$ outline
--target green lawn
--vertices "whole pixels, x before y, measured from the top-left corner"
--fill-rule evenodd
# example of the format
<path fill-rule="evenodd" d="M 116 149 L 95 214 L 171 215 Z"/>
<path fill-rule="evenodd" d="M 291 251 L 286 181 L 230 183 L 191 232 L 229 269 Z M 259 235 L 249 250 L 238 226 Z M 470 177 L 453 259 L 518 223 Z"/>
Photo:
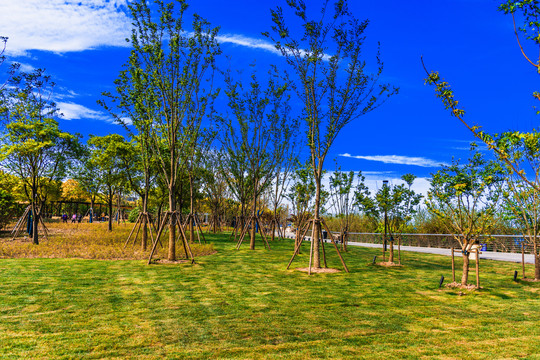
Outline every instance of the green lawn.
<path fill-rule="evenodd" d="M 513 283 L 512 277 L 519 264 L 483 261 L 481 279 L 484 289 L 459 295 L 460 290 L 437 290 L 440 276 L 451 277 L 449 258 L 433 255 L 404 253 L 404 268 L 388 268 L 369 265 L 378 249 L 351 248 L 345 257 L 351 273 L 309 275 L 285 268 L 292 252 L 292 242 L 274 243 L 271 251 L 263 250 L 249 251 L 246 244 L 237 252 L 225 236 L 213 236 L 217 254 L 198 258 L 198 265 L 146 265 L 144 261 L 113 261 L 62 259 L 0 259 L 0 359 L 103 358 L 257 359 L 360 358 L 431 358 L 452 359 L 475 358 L 540 358 L 540 283 Z M 307 247 L 292 265 L 299 267 L 307 266 Z M 341 267 L 335 253 L 327 249 L 330 267 Z"/>

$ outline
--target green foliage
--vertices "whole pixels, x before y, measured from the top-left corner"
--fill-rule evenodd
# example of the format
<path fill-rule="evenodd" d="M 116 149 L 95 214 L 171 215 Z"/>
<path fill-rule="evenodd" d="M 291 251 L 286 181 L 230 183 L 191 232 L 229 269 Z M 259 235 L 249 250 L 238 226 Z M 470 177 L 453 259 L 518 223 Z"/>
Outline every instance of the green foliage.
<path fill-rule="evenodd" d="M 139 207 L 136 207 L 130 211 L 128 216 L 128 220 L 130 223 L 134 223 L 136 222 L 141 210 L 140 209 Z"/>
<path fill-rule="evenodd" d="M 216 120 L 220 130 L 219 140 L 226 155 L 223 159 L 226 167 L 227 181 L 244 207 L 250 194 L 252 202 L 252 213 L 256 214 L 256 202 L 264 191 L 268 190 L 276 176 L 276 170 L 280 164 L 287 148 L 288 134 L 295 130 L 289 116 L 290 109 L 287 85 L 280 82 L 276 68 L 269 73 L 268 85 L 264 86 L 259 83 L 255 71 L 251 75 L 251 80 L 248 87 L 234 80 L 230 72 L 225 73 L 226 93 L 228 100 L 228 105 L 232 115 L 216 115 Z"/>
<path fill-rule="evenodd" d="M 507 14 L 511 14 L 515 23 L 515 13 L 518 12 L 523 18 L 522 26 L 515 27 L 517 36 L 517 31 L 521 32 L 525 38 L 532 41 L 538 45 L 540 45 L 540 2 L 537 0 L 522 0 L 518 1 L 512 0 L 506 0 L 499 6 L 499 10 Z"/>
<path fill-rule="evenodd" d="M 487 161 L 481 153 L 477 151 L 474 142 L 471 147 L 471 155 L 466 164 L 460 164 L 459 161 L 453 160 L 451 165 L 445 166 L 433 174 L 430 181 L 431 185 L 426 202 L 428 210 L 443 220 L 443 224 L 447 227 L 448 233 L 453 234 L 455 239 L 460 243 L 463 251 L 467 254 L 479 235 L 488 234 L 495 223 L 498 206 L 501 194 L 500 186 L 504 179 L 505 173 L 503 168 L 495 161 Z"/>
<path fill-rule="evenodd" d="M 7 191 L 0 188 L 0 230 L 2 230 L 13 218 L 16 214 L 16 203 L 13 196 Z"/>
<path fill-rule="evenodd" d="M 77 156 L 81 149 L 78 140 L 80 136 L 61 131 L 55 118 L 58 114 L 58 108 L 50 99 L 54 84 L 41 68 L 30 73 L 22 73 L 10 79 L 10 84 L 4 104 L 4 111 L 0 114 L 3 118 L 6 125 L 4 133 L 0 141 L 0 161 L 4 168 L 19 178 L 23 185 L 24 192 L 33 209 L 34 219 L 39 218 L 41 205 L 45 203 L 49 194 L 48 189 L 53 187 L 64 178 L 71 163 Z M 33 239 L 34 243 L 38 243 L 37 221 L 34 221 Z"/>

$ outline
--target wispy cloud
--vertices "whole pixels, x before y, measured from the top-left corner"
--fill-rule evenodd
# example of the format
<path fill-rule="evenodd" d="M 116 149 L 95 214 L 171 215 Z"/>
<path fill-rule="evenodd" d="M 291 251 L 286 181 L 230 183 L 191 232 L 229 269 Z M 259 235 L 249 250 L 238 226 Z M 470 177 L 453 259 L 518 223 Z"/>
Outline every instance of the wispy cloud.
<path fill-rule="evenodd" d="M 424 167 L 439 167 L 443 165 L 447 166 L 449 164 L 442 162 L 433 160 L 422 157 L 412 157 L 397 155 L 365 155 L 367 156 L 359 155 L 353 155 L 346 153 L 338 155 L 343 157 L 361 159 L 365 160 L 374 161 L 390 164 L 410 165 Z"/>
<path fill-rule="evenodd" d="M 277 50 L 273 44 L 264 40 L 248 37 L 242 35 L 234 34 L 223 34 L 216 37 L 217 41 L 221 43 L 228 43 L 246 47 L 251 48 L 265 50 L 271 52 L 275 54 L 281 55 L 281 52 Z"/>
<path fill-rule="evenodd" d="M 235 34 L 223 34 L 216 37 L 217 41 L 221 43 L 228 43 L 255 49 L 264 50 L 278 55 L 282 55 L 281 51 L 277 50 L 274 44 L 264 40 L 256 38 L 248 37 L 243 35 Z M 323 54 L 323 58 L 324 62 L 329 60 L 331 56 L 327 54 Z M 300 49 L 300 53 L 303 57 L 306 53 L 306 52 Z"/>
<path fill-rule="evenodd" d="M 19 70 L 23 72 L 27 72 L 28 73 L 33 71 L 37 69 L 36 68 L 29 64 L 24 63 L 20 63 L 20 65 Z"/>
<path fill-rule="evenodd" d="M 15 1 L 0 1 L 0 35 L 9 37 L 7 48 L 7 52 L 16 55 L 22 55 L 31 50 L 40 50 L 61 53 L 91 49 L 103 46 L 126 46 L 125 38 L 129 36 L 130 22 L 126 12 L 127 0 L 46 0 L 19 0 Z"/>
<path fill-rule="evenodd" d="M 113 121 L 111 117 L 102 112 L 90 109 L 82 105 L 70 102 L 59 102 L 55 105 L 57 105 L 63 115 L 62 119 L 67 120 L 90 119 L 105 121 L 112 123 Z"/>

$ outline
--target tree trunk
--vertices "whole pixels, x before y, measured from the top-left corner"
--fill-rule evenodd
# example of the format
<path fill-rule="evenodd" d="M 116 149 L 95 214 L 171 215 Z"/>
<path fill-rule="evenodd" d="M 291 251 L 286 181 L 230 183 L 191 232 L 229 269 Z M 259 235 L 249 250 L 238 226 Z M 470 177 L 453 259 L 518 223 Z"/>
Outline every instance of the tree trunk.
<path fill-rule="evenodd" d="M 538 246 L 536 242 L 536 240 L 533 245 L 534 245 L 533 248 L 535 263 L 535 280 L 540 280 L 540 256 L 538 253 Z"/>
<path fill-rule="evenodd" d="M 250 250 L 255 250 L 255 246 L 256 228 L 256 214 L 257 216 L 256 210 L 257 206 L 256 205 L 256 185 L 253 190 L 254 191 L 253 196 L 253 201 L 252 218 L 250 242 Z"/>
<path fill-rule="evenodd" d="M 321 183 L 321 176 L 319 172 L 316 172 L 315 175 L 316 188 L 316 192 L 314 208 L 314 222 L 312 234 L 313 250 L 313 268 L 320 268 L 320 257 L 319 244 L 320 222 L 320 205 Z"/>
<path fill-rule="evenodd" d="M 464 252 L 463 255 L 463 272 L 461 282 L 462 285 L 467 285 L 468 280 L 469 264 L 469 254 L 467 251 L 466 255 Z"/>
<path fill-rule="evenodd" d="M 148 194 L 145 194 L 142 200 L 143 200 L 142 212 L 143 228 L 142 234 L 141 247 L 142 251 L 146 251 L 147 249 L 148 237 L 148 227 L 147 204 Z"/>
<path fill-rule="evenodd" d="M 108 203 L 109 216 L 108 219 L 108 230 L 111 231 L 112 231 L 112 220 L 113 214 L 112 216 L 113 202 L 113 196 L 112 191 L 109 192 Z"/>
<path fill-rule="evenodd" d="M 89 214 L 89 223 L 93 223 L 94 211 L 94 203 L 95 201 L 93 196 L 91 196 L 90 199 L 91 205 L 90 203 L 91 208 Z"/>
<path fill-rule="evenodd" d="M 37 211 L 37 207 L 34 198 L 35 200 L 35 196 L 33 193 L 33 199 L 31 204 L 32 214 L 32 238 L 33 244 L 39 245 L 38 230 L 39 215 Z"/>
<path fill-rule="evenodd" d="M 394 261 L 394 243 L 393 241 L 389 241 L 389 263 L 393 263 Z"/>
<path fill-rule="evenodd" d="M 189 222 L 190 238 L 190 242 L 195 242 L 194 226 L 194 198 L 193 179 L 190 173 L 189 179 L 190 185 L 190 213 L 191 217 L 188 217 Z"/>
<path fill-rule="evenodd" d="M 175 207 L 174 188 L 170 186 L 169 191 L 169 211 L 171 212 L 170 216 L 169 229 L 169 236 L 168 259 L 170 261 L 176 261 L 175 239 L 176 241 L 175 234 L 175 226 L 176 218 Z"/>

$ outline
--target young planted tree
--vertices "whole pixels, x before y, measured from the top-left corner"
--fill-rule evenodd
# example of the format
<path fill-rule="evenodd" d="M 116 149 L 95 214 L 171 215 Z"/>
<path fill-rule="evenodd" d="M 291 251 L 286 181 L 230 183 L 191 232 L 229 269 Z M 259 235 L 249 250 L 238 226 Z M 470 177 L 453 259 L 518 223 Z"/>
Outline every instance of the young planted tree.
<path fill-rule="evenodd" d="M 210 225 L 214 234 L 216 233 L 218 228 L 222 229 L 220 225 L 224 214 L 227 188 L 227 183 L 222 171 L 220 171 L 222 158 L 222 153 L 216 150 L 211 150 L 205 154 L 203 164 L 204 164 L 203 179 L 203 191 L 207 205 L 211 213 Z"/>
<path fill-rule="evenodd" d="M 307 222 L 311 218 L 314 205 L 315 193 L 316 189 L 312 174 L 311 164 L 308 160 L 304 165 L 297 162 L 292 178 L 292 183 L 287 194 L 287 197 L 292 204 L 293 218 L 296 229 L 295 248 L 299 248 L 303 234 L 306 230 Z"/>
<path fill-rule="evenodd" d="M 96 163 L 91 160 L 91 151 L 89 147 L 83 144 L 81 153 L 71 171 L 71 175 L 88 194 L 90 201 L 90 208 L 88 212 L 89 218 L 89 223 L 93 223 L 95 210 L 95 203 L 100 191 L 102 184 L 102 180 L 97 176 L 98 170 Z"/>
<path fill-rule="evenodd" d="M 535 261 L 535 279 L 540 281 L 540 191 L 536 189 L 540 188 L 540 133 L 533 131 L 525 134 L 510 132 L 499 135 L 495 139 L 497 148 L 507 156 L 508 161 L 516 166 L 518 170 L 527 174 L 527 182 L 523 180 L 522 176 L 504 162 L 508 175 L 503 190 L 504 208 L 511 219 L 513 225 L 521 231 L 526 243 L 532 247 Z"/>
<path fill-rule="evenodd" d="M 189 237 L 191 242 L 195 242 L 195 231 L 197 231 L 199 241 L 201 235 L 205 241 L 199 221 L 198 215 L 195 207 L 197 199 L 200 195 L 200 190 L 201 186 L 198 184 L 202 178 L 203 159 L 208 155 L 210 146 L 215 138 L 216 132 L 198 127 L 192 130 L 194 131 L 190 137 L 190 143 L 187 149 L 187 159 L 186 170 L 189 183 L 189 197 L 190 201 L 189 208 L 189 213 L 186 220 L 188 227 L 190 236 Z"/>
<path fill-rule="evenodd" d="M 137 228 L 137 232 L 133 241 L 135 242 L 141 228 L 142 228 L 141 241 L 141 247 L 142 251 L 147 251 L 149 227 L 152 225 L 152 220 L 148 211 L 148 207 L 151 188 L 155 182 L 156 164 L 151 155 L 148 148 L 144 144 L 148 145 L 147 140 L 146 133 L 142 131 L 129 142 L 124 141 L 120 142 L 117 150 L 120 161 L 121 169 L 129 185 L 129 189 L 137 194 L 141 200 L 141 210 L 130 235 L 132 235 L 134 229 Z M 129 241 L 130 236 L 126 241 L 126 246 Z"/>
<path fill-rule="evenodd" d="M 475 148 L 474 143 L 471 149 L 472 155 L 466 164 L 461 164 L 453 159 L 451 166 L 445 166 L 432 175 L 430 182 L 431 187 L 427 195 L 426 205 L 428 210 L 440 218 L 448 231 L 460 245 L 462 253 L 463 263 L 462 285 L 467 285 L 468 277 L 470 251 L 480 235 L 489 234 L 495 224 L 496 212 L 500 200 L 501 190 L 500 185 L 504 178 L 503 168 L 496 161 L 487 161 Z"/>
<path fill-rule="evenodd" d="M 47 193 L 42 190 L 64 178 L 71 161 L 75 158 L 80 149 L 77 136 L 61 131 L 57 122 L 54 118 L 58 115 L 58 107 L 50 100 L 54 84 L 41 68 L 31 73 L 23 73 L 13 77 L 10 81 L 11 86 L 4 91 L 8 93 L 5 104 L 5 109 L 2 113 L 6 126 L 0 145 L 0 160 L 3 167 L 9 172 L 18 176 L 23 184 L 24 192 L 31 207 L 31 214 L 33 218 L 31 235 L 34 244 L 38 244 L 38 223 L 42 222 L 40 215 Z"/>
<path fill-rule="evenodd" d="M 215 116 L 222 129 L 220 140 L 230 159 L 243 159 L 247 164 L 248 185 L 251 191 L 251 216 L 249 220 L 251 225 L 250 244 L 250 249 L 254 251 L 257 225 L 260 227 L 257 204 L 260 196 L 271 185 L 275 175 L 276 169 L 282 158 L 287 145 L 282 135 L 289 125 L 289 111 L 287 87 L 279 83 L 275 69 L 270 75 L 267 88 L 260 85 L 255 75 L 252 74 L 249 89 L 245 90 L 241 82 L 235 82 L 231 76 L 230 72 L 225 74 L 226 91 L 229 101 L 228 105 L 232 112 L 231 116 Z M 246 233 L 249 224 L 246 224 L 242 232 Z M 239 245 L 244 237 L 241 233 Z"/>
<path fill-rule="evenodd" d="M 280 237 L 283 237 L 281 206 L 287 195 L 286 192 L 291 182 L 298 160 L 299 151 L 301 144 L 301 140 L 299 134 L 299 122 L 293 118 L 285 128 L 281 129 L 276 135 L 276 142 L 282 145 L 283 149 L 283 154 L 278 160 L 275 170 L 275 175 L 273 180 L 273 187 L 268 189 L 268 197 L 272 211 L 272 216 L 270 221 L 271 241 L 274 241 L 277 228 Z"/>
<path fill-rule="evenodd" d="M 90 158 L 91 166 L 95 171 L 94 176 L 100 179 L 100 189 L 98 194 L 108 206 L 108 230 L 112 232 L 113 208 L 115 196 L 118 196 L 119 190 L 125 186 L 125 176 L 122 170 L 122 164 L 120 156 L 120 149 L 126 141 L 120 134 L 112 134 L 105 136 L 90 136 L 87 144 L 90 150 Z"/>
<path fill-rule="evenodd" d="M 313 257 L 314 268 L 320 268 L 319 237 L 321 226 L 321 182 L 325 159 L 332 145 L 343 128 L 348 124 L 377 108 L 388 96 L 397 93 L 397 89 L 385 84 L 379 84 L 379 78 L 382 73 L 383 65 L 378 53 L 376 57 L 377 71 L 372 74 L 365 71 L 366 64 L 362 57 L 365 34 L 368 20 L 361 21 L 348 11 L 347 0 L 325 1 L 318 18 L 310 18 L 304 1 L 288 0 L 288 7 L 296 16 L 301 28 L 293 30 L 289 29 L 290 21 L 286 21 L 283 9 L 279 7 L 271 11 L 273 24 L 271 33 L 264 33 L 275 42 L 276 48 L 280 51 L 291 71 L 289 78 L 292 87 L 303 107 L 303 116 L 307 129 L 307 143 L 310 151 L 313 174 L 316 186 L 313 231 L 314 236 Z"/>
<path fill-rule="evenodd" d="M 162 179 L 168 188 L 169 208 L 164 218 L 168 223 L 169 236 L 168 259 L 172 261 L 176 260 L 176 227 L 180 225 L 179 213 L 177 209 L 176 192 L 178 188 L 179 175 L 186 162 L 186 148 L 189 144 L 193 130 L 198 128 L 216 94 L 212 88 L 212 79 L 215 57 L 221 53 L 216 38 L 218 29 L 211 27 L 209 23 L 197 15 L 193 16 L 191 28 L 186 28 L 187 6 L 186 1 L 178 0 L 168 3 L 156 0 L 152 8 L 146 0 L 139 0 L 129 5 L 134 25 L 130 40 L 132 47 L 130 58 L 125 71 L 125 79 L 121 80 L 121 86 L 129 85 L 124 97 L 120 91 L 122 101 L 126 102 L 125 106 L 137 107 L 137 116 L 131 120 L 148 122 L 148 145 L 157 162 Z M 158 239 L 164 227 L 159 226 Z M 152 255 L 157 244 L 156 239 Z"/>
<path fill-rule="evenodd" d="M 352 194 L 354 177 L 354 172 L 350 171 L 349 173 L 343 172 L 341 170 L 336 163 L 336 169 L 330 177 L 330 190 L 329 190 L 331 201 L 331 205 L 336 216 L 339 220 L 340 230 L 340 237 L 342 246 L 342 250 L 346 251 L 350 221 L 354 203 Z"/>

